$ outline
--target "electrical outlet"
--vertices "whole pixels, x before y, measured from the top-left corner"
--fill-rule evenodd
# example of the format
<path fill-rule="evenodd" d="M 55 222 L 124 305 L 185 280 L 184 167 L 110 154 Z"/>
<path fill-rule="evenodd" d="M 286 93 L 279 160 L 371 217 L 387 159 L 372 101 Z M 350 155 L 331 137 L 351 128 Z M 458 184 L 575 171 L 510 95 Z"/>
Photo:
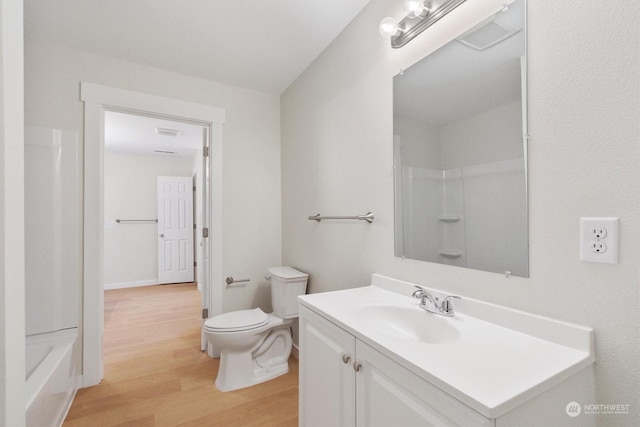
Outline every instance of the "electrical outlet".
<path fill-rule="evenodd" d="M 618 262 L 618 217 L 612 217 L 598 218 L 594 217 L 583 217 L 581 221 L 580 250 L 580 259 L 584 261 L 617 264 Z"/>
<path fill-rule="evenodd" d="M 606 252 L 607 248 L 607 245 L 603 242 L 599 240 L 594 240 L 590 245 L 591 251 L 594 253 L 602 253 Z"/>
<path fill-rule="evenodd" d="M 594 228 L 590 228 L 590 234 L 592 238 L 597 239 L 602 239 L 607 236 L 607 232 L 606 228 L 602 227 L 592 227 Z"/>

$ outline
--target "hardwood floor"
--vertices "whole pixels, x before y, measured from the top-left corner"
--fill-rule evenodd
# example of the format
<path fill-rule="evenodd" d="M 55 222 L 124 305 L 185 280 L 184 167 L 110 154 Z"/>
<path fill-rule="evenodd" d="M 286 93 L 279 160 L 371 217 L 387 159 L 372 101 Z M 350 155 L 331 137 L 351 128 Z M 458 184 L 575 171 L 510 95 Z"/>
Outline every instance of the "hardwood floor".
<path fill-rule="evenodd" d="M 245 389 L 224 393 L 217 390 L 214 384 L 219 362 L 200 351 L 200 296 L 194 284 L 177 284 L 105 291 L 104 379 L 100 385 L 79 390 L 64 424 L 68 427 L 87 426 L 297 426 L 298 386 L 298 366 L 296 358 L 291 359 L 289 373 L 276 379 Z"/>

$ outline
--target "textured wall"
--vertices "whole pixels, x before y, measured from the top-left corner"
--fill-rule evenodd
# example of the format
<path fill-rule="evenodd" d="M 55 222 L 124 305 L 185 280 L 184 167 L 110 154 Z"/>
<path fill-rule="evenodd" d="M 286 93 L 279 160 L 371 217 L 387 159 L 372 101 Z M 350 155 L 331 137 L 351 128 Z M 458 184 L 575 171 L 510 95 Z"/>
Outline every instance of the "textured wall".
<path fill-rule="evenodd" d="M 375 29 L 384 16 L 401 16 L 400 3 L 374 0 L 282 96 L 283 261 L 310 273 L 311 293 L 367 285 L 372 272 L 380 273 L 560 319 L 592 326 L 596 332 L 596 403 L 630 404 L 631 415 L 602 415 L 601 425 L 640 425 L 638 385 L 639 335 L 639 191 L 638 118 L 640 113 L 638 43 L 639 3 L 622 0 L 607 2 L 607 8 L 595 0 L 529 1 L 529 193 L 530 278 L 524 279 L 442 265 L 401 259 L 393 257 L 392 76 L 503 6 L 501 1 L 469 1 L 400 50 L 392 50 Z M 586 263 L 579 260 L 579 220 L 581 216 L 620 216 L 620 262 L 616 265 Z M 375 223 L 312 222 L 305 219 L 310 214 L 352 215 L 370 210 L 376 215 Z"/>

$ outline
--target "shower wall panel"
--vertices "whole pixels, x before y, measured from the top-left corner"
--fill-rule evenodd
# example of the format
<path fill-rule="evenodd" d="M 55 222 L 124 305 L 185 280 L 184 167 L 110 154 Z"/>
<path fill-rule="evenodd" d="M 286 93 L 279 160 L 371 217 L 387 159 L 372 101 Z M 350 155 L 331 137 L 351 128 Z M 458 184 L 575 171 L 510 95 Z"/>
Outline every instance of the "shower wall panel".
<path fill-rule="evenodd" d="M 25 129 L 25 235 L 26 257 L 26 335 L 34 335 L 78 326 L 80 306 L 79 301 L 81 273 L 81 165 L 77 132 L 28 126 Z"/>

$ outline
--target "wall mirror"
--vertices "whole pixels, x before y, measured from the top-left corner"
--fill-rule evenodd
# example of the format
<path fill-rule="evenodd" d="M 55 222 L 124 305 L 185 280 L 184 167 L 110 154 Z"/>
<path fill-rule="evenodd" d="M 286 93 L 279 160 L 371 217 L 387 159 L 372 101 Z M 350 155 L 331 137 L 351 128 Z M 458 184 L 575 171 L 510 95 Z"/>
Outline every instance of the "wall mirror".
<path fill-rule="evenodd" d="M 528 254 L 526 102 L 526 0 L 519 0 L 394 77 L 395 252 L 396 256 L 524 277 L 528 277 Z"/>

